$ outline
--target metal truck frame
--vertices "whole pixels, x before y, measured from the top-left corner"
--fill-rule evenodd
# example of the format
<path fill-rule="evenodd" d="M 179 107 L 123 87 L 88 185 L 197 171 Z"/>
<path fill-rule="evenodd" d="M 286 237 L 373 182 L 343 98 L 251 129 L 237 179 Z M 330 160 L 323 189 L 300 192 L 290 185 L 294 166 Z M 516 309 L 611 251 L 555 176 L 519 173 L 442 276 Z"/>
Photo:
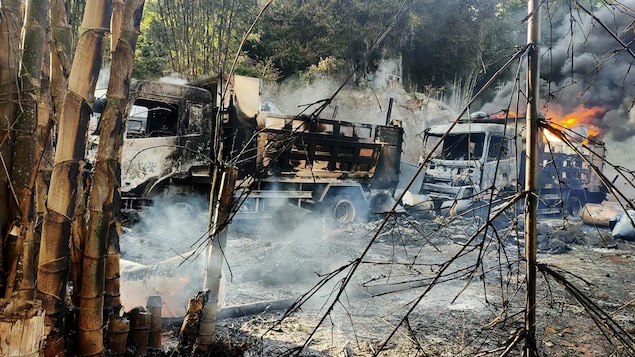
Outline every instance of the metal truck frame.
<path fill-rule="evenodd" d="M 387 125 L 374 125 L 313 117 L 288 115 L 260 110 L 260 79 L 234 75 L 204 79 L 184 85 L 149 81 L 135 81 L 131 84 L 130 97 L 122 157 L 122 196 L 124 207 L 131 208 L 150 203 L 159 198 L 183 198 L 190 194 L 202 194 L 209 197 L 212 169 L 218 155 L 214 150 L 214 133 L 220 133 L 222 144 L 222 162 L 238 168 L 239 173 L 236 194 L 241 200 L 240 217 L 268 216 L 283 203 L 327 213 L 337 222 L 350 222 L 362 216 L 371 207 L 390 199 L 398 182 L 403 132 L 400 122 L 387 120 Z M 98 144 L 97 130 L 89 142 L 88 158 L 92 157 Z M 220 123 L 220 129 L 216 130 L 216 122 Z"/>
<path fill-rule="evenodd" d="M 445 137 L 423 169 L 423 182 L 414 201 L 420 205 L 424 203 L 438 214 L 483 213 L 473 208 L 485 207 L 491 198 L 500 199 L 523 188 L 525 167 L 524 137 L 520 134 L 524 128 L 524 119 L 507 120 L 489 117 L 483 113 L 477 113 L 469 119 L 457 123 Z M 540 153 L 538 185 L 539 203 L 539 212 L 544 214 L 559 212 L 574 216 L 580 215 L 584 203 L 598 203 L 604 200 L 607 190 L 591 166 L 601 171 L 604 165 L 605 149 L 604 143 L 595 141 L 574 144 L 583 157 L 563 142 L 543 140 L 539 145 Z M 450 124 L 432 126 L 425 131 L 422 158 L 427 156 L 426 149 L 431 149 L 450 129 Z M 581 138 L 571 138 L 573 143 Z"/>

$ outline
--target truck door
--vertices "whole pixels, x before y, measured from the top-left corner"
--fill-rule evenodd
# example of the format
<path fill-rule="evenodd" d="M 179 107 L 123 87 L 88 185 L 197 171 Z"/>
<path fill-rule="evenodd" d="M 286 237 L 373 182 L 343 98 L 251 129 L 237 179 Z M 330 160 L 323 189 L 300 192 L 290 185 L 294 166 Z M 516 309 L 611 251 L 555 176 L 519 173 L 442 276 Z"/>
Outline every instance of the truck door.
<path fill-rule="evenodd" d="M 182 163 L 185 167 L 193 167 L 198 170 L 206 171 L 205 168 L 209 166 L 210 162 L 205 158 L 210 156 L 211 131 L 209 123 L 212 116 L 211 107 L 208 103 L 195 102 L 187 100 L 184 105 L 185 111 L 180 122 L 178 132 L 178 145 L 184 149 L 181 157 Z"/>
<path fill-rule="evenodd" d="M 517 180 L 515 160 L 515 154 L 512 149 L 513 146 L 510 140 L 506 139 L 500 134 L 490 134 L 488 138 L 486 154 L 481 185 L 483 189 L 494 187 L 499 190 L 515 185 L 515 181 Z"/>

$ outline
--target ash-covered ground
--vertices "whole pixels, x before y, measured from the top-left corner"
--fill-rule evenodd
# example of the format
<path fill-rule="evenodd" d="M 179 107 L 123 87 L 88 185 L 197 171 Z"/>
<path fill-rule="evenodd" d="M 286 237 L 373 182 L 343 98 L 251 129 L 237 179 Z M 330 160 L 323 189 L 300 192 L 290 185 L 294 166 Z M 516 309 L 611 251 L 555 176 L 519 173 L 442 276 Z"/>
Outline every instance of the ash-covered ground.
<path fill-rule="evenodd" d="M 274 229 L 269 220 L 234 220 L 229 231 L 225 270 L 227 282 L 226 306 L 284 299 L 298 299 L 304 302 L 298 311 L 281 320 L 285 311 L 270 311 L 263 314 L 225 319 L 218 322 L 217 331 L 224 354 L 240 356 L 276 356 L 290 353 L 300 346 L 305 346 L 302 356 L 362 356 L 378 354 L 384 356 L 472 356 L 489 351 L 501 355 L 512 340 L 520 340 L 509 355 L 521 355 L 523 339 L 517 335 L 524 325 L 525 275 L 522 217 L 513 212 L 496 220 L 485 231 L 483 219 L 476 218 L 446 218 L 420 212 L 407 212 L 391 216 L 384 225 L 382 215 L 373 215 L 360 222 L 339 226 L 306 223 L 293 232 L 281 233 Z M 607 315 L 599 317 L 604 322 L 609 317 L 620 324 L 616 334 L 632 341 L 635 326 L 634 243 L 612 240 L 609 228 L 586 225 L 579 218 L 541 217 L 539 227 L 538 262 L 550 265 Z M 144 301 L 146 295 L 161 294 L 165 302 L 164 314 L 184 311 L 186 300 L 202 288 L 203 254 L 196 254 L 185 261 L 179 257 L 200 246 L 207 222 L 207 214 L 202 203 L 192 202 L 185 204 L 156 206 L 140 212 L 141 220 L 122 237 L 122 249 L 126 259 L 153 267 L 152 273 L 137 281 L 124 271 L 123 301 L 133 307 Z M 614 333 L 598 329 L 584 307 L 552 277 L 539 272 L 536 329 L 537 348 L 542 356 L 591 356 L 626 355 Z M 173 345 L 173 339 L 167 338 L 166 349 Z M 321 326 L 313 333 L 320 319 Z M 320 289 L 310 290 L 319 283 Z"/>

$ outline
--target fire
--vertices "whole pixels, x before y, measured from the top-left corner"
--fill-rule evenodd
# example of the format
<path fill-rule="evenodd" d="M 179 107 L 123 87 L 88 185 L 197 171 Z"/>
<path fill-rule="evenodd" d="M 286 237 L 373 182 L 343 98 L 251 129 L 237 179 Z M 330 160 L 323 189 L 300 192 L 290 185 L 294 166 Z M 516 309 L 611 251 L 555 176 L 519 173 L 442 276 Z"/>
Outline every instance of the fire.
<path fill-rule="evenodd" d="M 490 116 L 491 118 L 500 119 L 508 118 L 512 119 L 514 118 L 521 117 L 523 116 L 522 112 L 520 116 L 517 116 L 517 113 L 514 111 L 510 111 L 512 110 L 505 112 L 503 111 L 495 113 Z"/>
<path fill-rule="evenodd" d="M 606 108 L 596 106 L 588 108 L 581 104 L 574 112 L 562 115 L 557 114 L 558 110 L 551 110 L 546 113 L 548 120 L 557 128 L 564 129 L 564 133 L 569 135 L 576 141 L 588 142 L 589 139 L 600 137 L 602 133 L 599 127 L 593 123 L 606 112 Z M 561 140 L 552 133 L 545 129 L 544 134 L 545 139 L 551 142 L 556 142 Z"/>

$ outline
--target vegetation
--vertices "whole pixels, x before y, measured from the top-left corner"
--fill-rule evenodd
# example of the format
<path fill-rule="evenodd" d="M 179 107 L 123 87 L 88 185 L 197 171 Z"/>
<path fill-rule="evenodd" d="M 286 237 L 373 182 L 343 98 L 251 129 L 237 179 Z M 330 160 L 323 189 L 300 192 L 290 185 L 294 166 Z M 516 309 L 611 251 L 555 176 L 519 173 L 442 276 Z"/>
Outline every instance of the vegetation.
<path fill-rule="evenodd" d="M 46 323 L 46 334 L 32 330 L 38 346 L 42 335 L 47 336 L 44 354 L 104 355 L 103 335 L 107 317 L 119 315 L 118 191 L 120 150 L 127 92 L 131 77 L 152 79 L 176 72 L 189 79 L 229 72 L 236 58 L 236 72 L 276 80 L 323 71 L 342 76 L 353 74 L 360 83 L 379 68 L 382 59 L 401 59 L 404 86 L 409 89 L 442 88 L 450 84 L 466 93 L 478 88 L 483 79 L 490 79 L 522 37 L 523 0 L 405 0 L 401 3 L 387 0 L 280 0 L 276 2 L 251 0 L 148 0 L 143 21 L 144 0 L 112 0 L 30 1 L 8 0 L 0 2 L 0 47 L 7 50 L 0 52 L 0 246 L 0 308 L 0 322 L 35 319 L 34 324 Z M 548 47 L 554 68 L 571 67 L 570 75 L 549 70 L 550 80 L 562 87 L 573 87 L 584 102 L 620 100 L 617 107 L 624 114 L 632 109 L 630 57 L 626 68 L 618 61 L 634 54 L 627 48 L 584 47 L 598 52 L 574 58 L 572 45 L 605 44 L 594 32 L 577 37 L 581 43 Z M 100 152 L 93 172 L 85 168 L 86 137 L 96 83 L 103 61 L 112 63 L 108 105 L 103 115 Z M 573 7 L 547 9 L 550 27 L 544 29 L 555 42 L 565 37 L 553 28 L 571 26 L 569 36 L 579 29 Z M 600 82 L 600 70 L 609 75 L 607 68 L 627 71 L 610 73 L 612 82 L 623 82 L 619 95 L 609 96 L 607 86 L 592 87 L 590 81 Z M 602 125 L 619 127 L 623 135 L 633 135 L 635 128 L 624 120 L 628 115 L 612 115 Z M 478 260 L 469 273 L 469 280 L 478 274 L 482 261 Z M 350 274 L 363 262 L 363 257 L 355 261 Z M 108 41 L 115 44 L 109 53 L 104 50 Z M 411 309 L 395 327 L 408 320 Z M 449 264 L 438 270 L 437 281 Z M 479 242 L 476 234 L 466 243 Z M 620 106 L 629 100 L 627 111 Z M 89 203 L 90 219 L 84 210 Z M 612 66 L 600 66 L 613 59 Z M 338 303 L 342 290 L 332 304 Z M 143 34 L 137 42 L 138 29 Z M 548 94 L 556 98 L 556 90 Z"/>
<path fill-rule="evenodd" d="M 522 11 L 523 2 L 516 0 L 453 0 L 441 2 L 430 0 L 396 2 L 388 0 L 363 1 L 359 0 L 327 1 L 313 0 L 281 0 L 272 2 L 249 35 L 241 53 L 237 72 L 272 80 L 284 79 L 315 69 L 328 71 L 332 74 L 347 75 L 354 71 L 359 82 L 376 70 L 381 60 L 399 58 L 403 60 L 403 79 L 407 88 L 418 90 L 431 86 L 437 88 L 458 82 L 474 84 L 481 78 L 494 71 L 489 68 L 514 51 L 514 47 L 519 31 L 513 29 L 520 24 L 514 15 Z M 259 2 L 251 0 L 219 1 L 179 1 L 153 0 L 148 3 L 136 56 L 135 73 L 136 78 L 154 79 L 175 72 L 185 75 L 189 79 L 228 71 L 232 58 L 227 58 L 237 50 L 243 34 L 258 12 Z"/>

